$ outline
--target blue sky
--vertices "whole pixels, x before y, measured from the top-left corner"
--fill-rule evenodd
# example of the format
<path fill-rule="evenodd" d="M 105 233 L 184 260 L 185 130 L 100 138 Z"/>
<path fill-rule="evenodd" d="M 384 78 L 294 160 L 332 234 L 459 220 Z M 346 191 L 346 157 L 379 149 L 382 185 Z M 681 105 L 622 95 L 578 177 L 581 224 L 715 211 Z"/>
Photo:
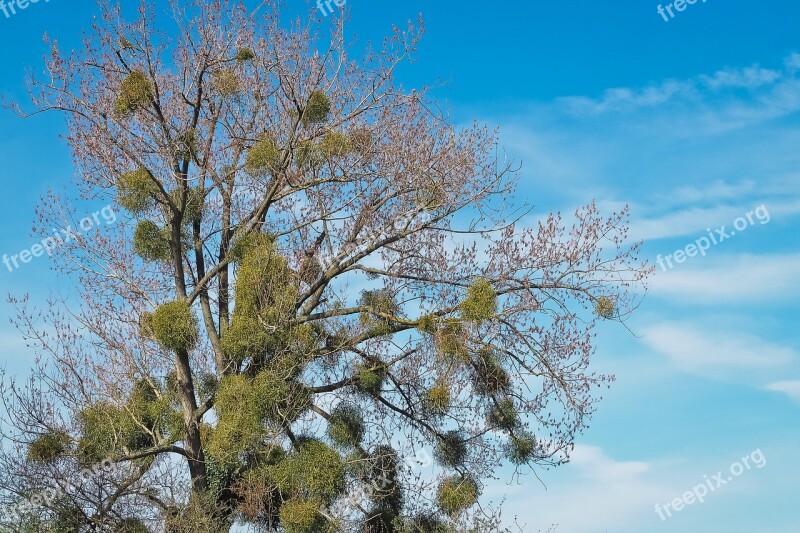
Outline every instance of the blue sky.
<path fill-rule="evenodd" d="M 535 205 L 538 215 L 552 209 L 567 212 L 594 199 L 607 211 L 628 203 L 633 211 L 632 235 L 646 240 L 645 256 L 651 260 L 674 253 L 724 224 L 730 233 L 735 220 L 763 205 L 770 222 L 756 218 L 736 235 L 666 272 L 658 271 L 648 295 L 626 329 L 607 323 L 599 330 L 596 369 L 617 374 L 618 379 L 601 404 L 591 429 L 579 438 L 572 464 L 540 475 L 548 490 L 531 477 L 518 486 L 506 476 L 486 488 L 485 497 L 506 500 L 504 517 L 531 532 L 558 523 L 557 532 L 800 532 L 800 467 L 795 458 L 800 435 L 800 318 L 798 311 L 800 259 L 800 36 L 796 30 L 800 4 L 789 0 L 699 0 L 666 23 L 657 11 L 658 3 L 639 0 L 544 2 L 407 1 L 399 2 L 348 0 L 351 32 L 364 40 L 382 38 L 394 23 L 399 25 L 423 12 L 427 31 L 414 63 L 398 73 L 408 88 L 445 79 L 449 85 L 434 92 L 459 124 L 477 121 L 499 126 L 504 149 L 522 164 L 520 197 Z M 72 169 L 59 116 L 45 116 L 23 121 L 5 111 L 0 114 L 0 169 L 5 192 L 0 198 L 0 253 L 14 254 L 34 244 L 29 230 L 38 198 L 48 190 L 71 186 Z M 7 19 L 0 13 L 0 92 L 20 97 L 25 69 L 41 67 L 44 31 L 72 48 L 96 11 L 93 1 L 52 0 L 35 4 Z M 759 449 L 767 464 L 754 467 L 662 522 L 654 510 L 729 467 Z M 12 274 L 0 265 L 1 292 L 28 293 L 38 302 L 63 285 L 49 272 L 46 258 L 39 258 Z M 24 373 L 34 359 L 5 320 L 13 311 L 4 303 L 0 309 L 1 360 L 14 373 Z"/>

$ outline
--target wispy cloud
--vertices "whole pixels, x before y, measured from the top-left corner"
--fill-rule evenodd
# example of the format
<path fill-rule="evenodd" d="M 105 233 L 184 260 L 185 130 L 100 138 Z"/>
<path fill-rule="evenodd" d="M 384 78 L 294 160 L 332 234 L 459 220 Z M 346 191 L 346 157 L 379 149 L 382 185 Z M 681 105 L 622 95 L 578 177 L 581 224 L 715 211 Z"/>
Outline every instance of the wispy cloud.
<path fill-rule="evenodd" d="M 643 340 L 654 351 L 666 357 L 682 370 L 708 376 L 723 377 L 743 372 L 755 377 L 754 371 L 775 371 L 797 360 L 798 354 L 789 348 L 746 333 L 736 332 L 726 328 L 724 324 L 720 327 L 704 329 L 694 324 L 667 322 L 654 325 L 645 329 Z"/>
<path fill-rule="evenodd" d="M 709 255 L 670 271 L 657 273 L 652 283 L 652 294 L 682 304 L 698 303 L 707 304 L 745 304 L 762 303 L 770 301 L 786 301 L 800 296 L 800 285 L 797 281 L 797 273 L 800 269 L 800 254 L 776 255 L 726 254 L 715 256 Z"/>
<path fill-rule="evenodd" d="M 561 469 L 573 477 L 568 481 L 561 481 L 531 497 L 530 486 L 496 486 L 497 491 L 508 498 L 503 512 L 506 517 L 519 517 L 518 521 L 525 531 L 535 531 L 553 524 L 558 524 L 557 532 L 617 531 L 621 528 L 632 528 L 637 524 L 650 523 L 658 520 L 653 511 L 653 504 L 673 492 L 666 483 L 660 483 L 652 479 L 649 463 L 637 461 L 618 461 L 606 455 L 600 447 L 576 444 L 570 464 Z"/>
<path fill-rule="evenodd" d="M 644 108 L 651 108 L 677 101 L 700 101 L 705 94 L 711 93 L 718 98 L 721 92 L 737 90 L 754 90 L 777 85 L 784 81 L 791 81 L 796 69 L 797 59 L 793 56 L 786 60 L 784 69 L 780 70 L 769 69 L 754 65 L 742 68 L 725 68 L 710 75 L 702 74 L 694 78 L 683 80 L 671 79 L 642 88 L 633 88 L 621 87 L 608 89 L 599 97 L 573 96 L 559 99 L 558 103 L 571 113 L 580 114 L 588 113 L 596 115 L 612 112 L 629 112 Z"/>
<path fill-rule="evenodd" d="M 795 401 L 800 402 L 800 380 L 790 380 L 788 381 L 780 381 L 771 383 L 766 386 L 766 389 L 772 391 L 782 393 L 787 395 Z"/>

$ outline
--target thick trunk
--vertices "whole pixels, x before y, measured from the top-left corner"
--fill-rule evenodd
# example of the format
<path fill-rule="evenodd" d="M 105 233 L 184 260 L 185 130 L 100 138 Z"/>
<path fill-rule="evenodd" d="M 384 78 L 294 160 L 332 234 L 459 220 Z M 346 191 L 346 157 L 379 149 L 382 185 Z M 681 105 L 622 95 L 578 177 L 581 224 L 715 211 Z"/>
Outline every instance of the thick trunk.
<path fill-rule="evenodd" d="M 186 433 L 184 447 L 187 453 L 193 491 L 203 491 L 208 489 L 208 483 L 206 465 L 204 454 L 201 442 L 199 425 L 195 418 L 197 406 L 188 355 L 185 351 L 177 354 L 177 378 L 178 392 L 183 410 Z"/>

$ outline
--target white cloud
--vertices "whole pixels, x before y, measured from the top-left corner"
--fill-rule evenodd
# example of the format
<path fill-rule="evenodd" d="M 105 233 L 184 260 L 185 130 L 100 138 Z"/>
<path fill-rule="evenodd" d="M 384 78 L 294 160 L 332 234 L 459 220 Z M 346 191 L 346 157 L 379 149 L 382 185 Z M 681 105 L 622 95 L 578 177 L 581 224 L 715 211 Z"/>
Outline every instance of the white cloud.
<path fill-rule="evenodd" d="M 758 256 L 749 254 L 732 255 L 723 253 L 715 257 L 716 248 L 712 248 L 705 258 L 698 256 L 664 273 L 656 263 L 657 272 L 652 283 L 652 294 L 680 303 L 725 304 L 729 303 L 744 304 L 762 303 L 766 301 L 783 301 L 800 296 L 800 286 L 797 282 L 797 273 L 800 269 L 800 254 Z"/>
<path fill-rule="evenodd" d="M 779 370 L 797 359 L 797 353 L 793 350 L 749 334 L 733 331 L 724 324 L 716 325 L 703 329 L 694 324 L 672 323 L 667 322 L 645 328 L 643 340 L 650 348 L 666 357 L 681 370 L 707 376 L 722 377 L 745 373 L 749 377 L 756 377 L 763 372 L 772 372 Z"/>
<path fill-rule="evenodd" d="M 693 207 L 670 213 L 659 217 L 635 219 L 632 222 L 629 234 L 633 240 L 652 240 L 679 236 L 694 235 L 701 236 L 705 234 L 705 228 L 715 228 L 732 221 L 746 212 L 739 207 L 729 206 L 707 207 Z"/>
<path fill-rule="evenodd" d="M 698 78 L 705 86 L 714 91 L 731 88 L 740 88 L 751 89 L 774 83 L 783 77 L 781 72 L 756 66 L 746 67 L 747 68 L 734 69 L 730 68 L 721 70 L 710 76 L 702 75 Z"/>
<path fill-rule="evenodd" d="M 791 380 L 789 381 L 780 381 L 768 384 L 765 388 L 768 390 L 785 394 L 794 400 L 800 402 L 800 380 Z"/>
<path fill-rule="evenodd" d="M 608 89 L 598 98 L 575 96 L 561 98 L 557 101 L 569 112 L 575 114 L 587 113 L 597 115 L 609 112 L 630 111 L 661 106 L 672 101 L 695 101 L 701 99 L 704 93 L 709 91 L 717 97 L 719 92 L 727 90 L 754 90 L 777 84 L 783 81 L 796 70 L 797 57 L 791 56 L 785 60 L 785 71 L 766 69 L 757 65 L 741 68 L 726 68 L 709 75 L 703 74 L 696 77 L 684 80 L 671 79 L 642 88 L 617 87 Z"/>
<path fill-rule="evenodd" d="M 611 111 L 629 110 L 644 107 L 651 107 L 661 105 L 678 96 L 686 96 L 695 93 L 695 84 L 689 81 L 668 80 L 662 83 L 641 89 L 623 88 L 612 88 L 605 91 L 601 97 L 596 99 L 580 96 L 566 97 L 559 99 L 558 103 L 564 106 L 569 112 L 577 114 L 585 113 L 594 114 L 600 114 Z"/>
<path fill-rule="evenodd" d="M 601 448 L 587 445 L 576 445 L 570 463 L 554 471 L 561 479 L 552 483 L 544 476 L 549 489 L 540 488 L 532 498 L 530 481 L 521 486 L 500 484 L 490 488 L 508 497 L 503 509 L 507 525 L 513 529 L 514 517 L 526 532 L 545 531 L 549 526 L 557 524 L 557 533 L 583 533 L 597 531 L 637 530 L 637 525 L 658 523 L 658 518 L 654 511 L 655 503 L 666 499 L 677 490 L 666 484 L 654 480 L 648 463 L 636 461 L 618 461 L 605 454 Z M 565 481 L 567 474 L 571 479 Z"/>

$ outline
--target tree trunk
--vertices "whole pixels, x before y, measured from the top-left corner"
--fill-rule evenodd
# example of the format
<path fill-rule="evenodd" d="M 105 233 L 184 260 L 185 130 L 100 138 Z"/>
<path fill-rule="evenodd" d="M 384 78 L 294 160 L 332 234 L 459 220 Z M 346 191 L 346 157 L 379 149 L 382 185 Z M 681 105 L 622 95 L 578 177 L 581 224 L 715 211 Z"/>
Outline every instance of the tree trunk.
<path fill-rule="evenodd" d="M 197 410 L 197 405 L 187 351 L 182 351 L 177 354 L 176 364 L 178 392 L 183 410 L 186 433 L 184 447 L 187 453 L 193 491 L 205 491 L 208 487 L 208 483 L 205 458 L 201 442 L 199 425 L 195 419 L 195 414 Z"/>

